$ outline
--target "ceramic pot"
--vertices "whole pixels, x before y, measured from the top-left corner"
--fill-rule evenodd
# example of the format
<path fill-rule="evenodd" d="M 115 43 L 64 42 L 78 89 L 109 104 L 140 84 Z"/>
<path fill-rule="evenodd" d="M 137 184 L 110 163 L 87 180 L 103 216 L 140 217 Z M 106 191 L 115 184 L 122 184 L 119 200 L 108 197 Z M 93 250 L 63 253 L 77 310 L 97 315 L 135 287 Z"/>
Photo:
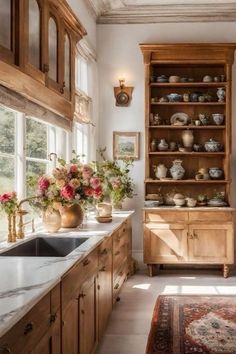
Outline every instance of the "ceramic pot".
<path fill-rule="evenodd" d="M 204 114 L 199 114 L 199 116 L 198 116 L 200 121 L 202 125 L 208 125 L 210 122 L 210 120 L 208 116 Z"/>
<path fill-rule="evenodd" d="M 175 193 L 173 200 L 176 206 L 179 207 L 184 206 L 185 204 L 185 198 L 182 194 L 178 193 L 176 195 Z"/>
<path fill-rule="evenodd" d="M 155 152 L 157 149 L 157 141 L 158 140 L 154 139 L 151 141 L 150 148 L 151 152 Z"/>
<path fill-rule="evenodd" d="M 171 102 L 181 102 L 183 97 L 182 96 L 181 94 L 173 93 L 169 94 L 168 93 L 167 97 L 170 103 Z"/>
<path fill-rule="evenodd" d="M 174 180 L 178 180 L 182 179 L 185 173 L 185 170 L 182 165 L 182 161 L 180 160 L 175 160 L 173 161 L 173 165 L 170 169 L 170 172 L 172 177 Z"/>
<path fill-rule="evenodd" d="M 55 210 L 51 210 L 47 209 L 43 214 L 43 222 L 44 226 L 47 231 L 47 232 L 52 233 L 57 232 L 61 227 L 61 215 L 59 211 Z"/>
<path fill-rule="evenodd" d="M 155 167 L 155 176 L 159 179 L 166 178 L 167 173 L 167 169 L 165 165 L 163 164 L 159 164 L 159 165 Z"/>
<path fill-rule="evenodd" d="M 225 89 L 223 87 L 219 87 L 221 88 L 218 88 L 216 93 L 218 98 L 219 103 L 220 102 L 224 102 L 225 98 Z"/>
<path fill-rule="evenodd" d="M 192 148 L 194 139 L 193 132 L 192 130 L 184 130 L 182 133 L 182 139 L 184 147 L 188 148 Z"/>
<path fill-rule="evenodd" d="M 180 82 L 180 78 L 181 80 L 180 76 L 177 76 L 173 75 L 169 77 L 169 83 L 176 83 Z"/>
<path fill-rule="evenodd" d="M 223 176 L 223 171 L 222 169 L 217 167 L 212 167 L 214 168 L 209 168 L 209 174 L 212 179 L 221 179 Z"/>
<path fill-rule="evenodd" d="M 224 114 L 218 113 L 214 113 L 216 114 L 212 114 L 212 116 L 213 120 L 216 125 L 221 125 L 223 123 L 224 119 Z"/>
<path fill-rule="evenodd" d="M 159 144 L 158 145 L 158 150 L 161 151 L 167 151 L 168 149 L 168 143 L 164 140 L 166 139 L 161 139 Z"/>
<path fill-rule="evenodd" d="M 112 213 L 112 205 L 109 203 L 101 202 L 96 205 L 97 213 L 99 217 L 110 217 Z"/>
<path fill-rule="evenodd" d="M 213 80 L 211 76 L 209 75 L 205 75 L 203 78 L 203 82 L 212 82 Z"/>
<path fill-rule="evenodd" d="M 205 150 L 208 152 L 217 152 L 221 151 L 222 147 L 222 145 L 218 142 L 213 139 L 210 139 L 209 141 L 204 144 Z"/>
<path fill-rule="evenodd" d="M 77 204 L 75 204 L 69 207 L 64 207 L 62 211 L 61 210 L 62 226 L 64 228 L 75 228 L 79 226 L 82 223 L 83 219 L 83 212 L 81 206 Z"/>
<path fill-rule="evenodd" d="M 197 203 L 197 200 L 193 198 L 186 198 L 188 208 L 189 207 L 195 207 Z"/>

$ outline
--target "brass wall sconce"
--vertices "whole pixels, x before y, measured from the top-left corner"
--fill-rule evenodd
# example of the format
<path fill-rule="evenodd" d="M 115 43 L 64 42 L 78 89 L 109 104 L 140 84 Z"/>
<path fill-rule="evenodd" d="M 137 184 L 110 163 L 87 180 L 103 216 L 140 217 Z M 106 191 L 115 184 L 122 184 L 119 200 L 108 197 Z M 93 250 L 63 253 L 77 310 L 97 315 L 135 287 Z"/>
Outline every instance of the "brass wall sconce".
<path fill-rule="evenodd" d="M 125 79 L 119 79 L 120 85 L 119 87 L 114 87 L 114 93 L 116 101 L 116 106 L 125 107 L 129 106 L 130 103 L 132 98 L 133 87 L 126 87 L 125 84 Z"/>

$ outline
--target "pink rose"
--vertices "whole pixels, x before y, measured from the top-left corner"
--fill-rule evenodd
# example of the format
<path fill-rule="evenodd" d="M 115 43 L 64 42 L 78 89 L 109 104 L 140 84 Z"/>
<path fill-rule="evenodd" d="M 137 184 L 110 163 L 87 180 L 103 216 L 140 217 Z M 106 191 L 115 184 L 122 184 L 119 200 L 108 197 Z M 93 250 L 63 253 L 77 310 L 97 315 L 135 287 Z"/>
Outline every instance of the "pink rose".
<path fill-rule="evenodd" d="M 115 189 L 119 188 L 121 184 L 121 181 L 118 179 L 114 179 L 111 183 L 112 187 Z"/>
<path fill-rule="evenodd" d="M 5 193 L 1 195 L 0 196 L 0 201 L 1 203 L 5 203 L 9 202 L 12 198 L 11 197 L 12 193 Z"/>
<path fill-rule="evenodd" d="M 76 173 L 78 170 L 78 166 L 76 164 L 72 164 L 70 167 L 70 168 L 69 172 L 72 173 Z"/>
<path fill-rule="evenodd" d="M 75 192 L 73 188 L 69 185 L 67 185 L 63 187 L 61 191 L 61 196 L 66 199 L 69 200 L 73 199 L 75 196 Z"/>
<path fill-rule="evenodd" d="M 86 179 L 91 178 L 91 177 L 93 173 L 93 172 L 92 168 L 88 165 L 84 165 L 82 168 L 82 173 L 83 179 Z"/>
<path fill-rule="evenodd" d="M 102 189 L 100 185 L 99 187 L 97 187 L 94 191 L 94 198 L 99 199 L 102 195 Z"/>
<path fill-rule="evenodd" d="M 95 189 L 100 186 L 101 182 L 99 178 L 97 177 L 91 177 L 90 182 L 92 188 Z"/>
<path fill-rule="evenodd" d="M 90 197 L 92 197 L 94 193 L 94 190 L 90 187 L 86 187 L 84 190 L 85 196 Z"/>
<path fill-rule="evenodd" d="M 45 177 L 43 176 L 39 178 L 38 181 L 38 188 L 42 191 L 47 190 L 50 184 L 49 180 Z"/>

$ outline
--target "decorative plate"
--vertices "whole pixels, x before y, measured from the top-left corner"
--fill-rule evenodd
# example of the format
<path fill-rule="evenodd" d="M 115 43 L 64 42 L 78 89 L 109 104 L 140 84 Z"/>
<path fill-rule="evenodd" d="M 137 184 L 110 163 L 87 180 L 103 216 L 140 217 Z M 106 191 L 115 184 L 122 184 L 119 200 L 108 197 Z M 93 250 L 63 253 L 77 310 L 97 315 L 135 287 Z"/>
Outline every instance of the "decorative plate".
<path fill-rule="evenodd" d="M 171 125 L 178 125 L 180 126 L 187 125 L 189 121 L 189 117 L 186 113 L 180 112 L 173 114 L 170 119 Z"/>

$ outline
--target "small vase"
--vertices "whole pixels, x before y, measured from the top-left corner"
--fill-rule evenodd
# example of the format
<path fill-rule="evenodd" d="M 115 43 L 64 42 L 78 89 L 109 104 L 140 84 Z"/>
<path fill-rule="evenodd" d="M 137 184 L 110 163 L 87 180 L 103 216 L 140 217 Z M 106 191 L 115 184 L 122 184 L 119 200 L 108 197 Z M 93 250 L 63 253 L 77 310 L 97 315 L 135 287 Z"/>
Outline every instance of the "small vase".
<path fill-rule="evenodd" d="M 61 227 L 61 216 L 59 211 L 55 210 L 50 210 L 48 209 L 44 212 L 43 217 L 43 221 L 45 229 L 50 233 L 53 233 L 58 231 Z"/>
<path fill-rule="evenodd" d="M 225 98 L 225 89 L 223 87 L 219 87 L 221 88 L 218 88 L 216 93 L 218 98 L 218 102 L 224 102 Z"/>
<path fill-rule="evenodd" d="M 179 180 L 183 178 L 185 171 L 185 170 L 182 165 L 182 161 L 180 160 L 175 160 L 173 161 L 173 165 L 170 169 L 170 172 L 173 179 L 175 180 Z"/>
<path fill-rule="evenodd" d="M 182 133 L 182 139 L 184 147 L 188 148 L 192 148 L 194 140 L 193 131 L 191 130 L 184 130 Z"/>
<path fill-rule="evenodd" d="M 166 178 L 167 173 L 167 169 L 165 165 L 163 164 L 159 164 L 159 165 L 155 167 L 155 174 L 158 179 Z"/>
<path fill-rule="evenodd" d="M 166 139 L 160 139 L 160 143 L 158 145 L 158 150 L 161 151 L 167 151 L 168 149 L 168 143 L 164 140 Z"/>
<path fill-rule="evenodd" d="M 83 212 L 81 206 L 77 204 L 75 204 L 69 207 L 64 207 L 62 211 L 61 210 L 62 225 L 60 225 L 64 228 L 75 228 L 79 226 L 82 223 L 83 219 Z"/>

